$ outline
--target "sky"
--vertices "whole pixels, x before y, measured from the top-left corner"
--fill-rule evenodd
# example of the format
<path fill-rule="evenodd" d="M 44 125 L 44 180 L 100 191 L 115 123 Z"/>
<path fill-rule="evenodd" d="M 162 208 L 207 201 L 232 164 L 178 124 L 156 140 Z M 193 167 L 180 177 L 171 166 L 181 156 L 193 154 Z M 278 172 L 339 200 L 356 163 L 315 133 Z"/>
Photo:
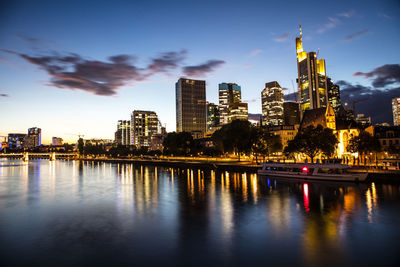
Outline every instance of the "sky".
<path fill-rule="evenodd" d="M 299 35 L 299 25 L 301 21 L 304 51 L 319 51 L 319 58 L 326 59 L 327 75 L 340 85 L 343 103 L 362 99 L 356 106 L 356 112 L 371 116 L 374 123 L 392 122 L 390 99 L 400 95 L 400 1 L 395 1 L 328 1 L 158 1 L 13 1 L 0 2 L 0 137 L 11 133 L 26 133 L 29 127 L 41 127 L 43 144 L 50 143 L 53 136 L 61 137 L 68 142 L 75 142 L 81 133 L 86 138 L 102 138 L 113 139 L 118 119 L 129 119 L 134 109 L 155 111 L 168 131 L 175 131 L 175 82 L 181 77 L 206 80 L 207 101 L 218 103 L 218 84 L 222 82 L 234 82 L 242 86 L 242 100 L 249 103 L 249 113 L 261 113 L 261 92 L 266 82 L 278 81 L 288 95 L 296 91 L 297 68 L 294 38 Z"/>

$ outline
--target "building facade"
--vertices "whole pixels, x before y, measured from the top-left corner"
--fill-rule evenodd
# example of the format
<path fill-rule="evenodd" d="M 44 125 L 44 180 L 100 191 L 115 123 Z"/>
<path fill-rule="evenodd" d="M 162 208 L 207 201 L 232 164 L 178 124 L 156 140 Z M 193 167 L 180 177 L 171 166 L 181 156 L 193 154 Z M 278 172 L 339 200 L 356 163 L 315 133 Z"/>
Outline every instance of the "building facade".
<path fill-rule="evenodd" d="M 135 110 L 132 112 L 130 126 L 131 124 L 131 144 L 136 146 L 136 148 L 146 147 L 152 150 L 152 143 L 153 137 L 159 133 L 158 127 L 159 125 L 158 121 L 158 117 L 156 113 L 152 111 L 147 111 Z"/>
<path fill-rule="evenodd" d="M 220 84 L 219 85 L 219 109 L 220 121 L 219 123 L 221 126 L 228 123 L 229 111 L 229 105 L 230 105 L 234 103 L 240 103 L 241 101 L 241 87 L 235 83 L 222 83 Z"/>
<path fill-rule="evenodd" d="M 228 122 L 229 123 L 235 120 L 248 120 L 248 105 L 249 104 L 240 102 L 241 103 L 234 103 L 229 105 Z"/>
<path fill-rule="evenodd" d="M 29 128 L 28 131 L 27 139 L 25 143 L 29 147 L 34 147 L 41 146 L 41 128 L 33 127 L 31 128 Z"/>
<path fill-rule="evenodd" d="M 327 92 L 327 81 L 325 63 L 325 59 L 317 59 L 317 54 L 314 52 L 307 52 L 303 50 L 301 26 L 300 29 L 300 37 L 296 38 L 297 67 L 298 71 L 298 76 L 297 80 L 298 88 L 298 96 L 300 104 L 300 117 L 302 118 L 305 110 L 326 107 L 328 101 Z"/>
<path fill-rule="evenodd" d="M 394 126 L 400 126 L 400 97 L 397 97 L 392 99 L 392 104 L 393 118 L 393 122 Z"/>
<path fill-rule="evenodd" d="M 284 101 L 283 90 L 277 81 L 273 81 L 265 84 L 265 89 L 261 92 L 262 110 L 262 126 L 276 126 L 284 124 L 284 109 L 283 105 Z"/>
<path fill-rule="evenodd" d="M 284 125 L 295 125 L 300 123 L 299 106 L 299 104 L 295 102 L 285 102 L 283 103 L 284 115 Z"/>
<path fill-rule="evenodd" d="M 297 133 L 299 128 L 299 124 L 295 125 L 285 125 L 271 126 L 267 128 L 267 131 L 275 135 L 281 136 L 280 137 L 282 145 L 282 152 L 287 145 L 290 140 L 293 140 Z"/>
<path fill-rule="evenodd" d="M 8 147 L 11 149 L 22 148 L 24 145 L 24 141 L 27 135 L 25 134 L 15 133 L 12 133 L 8 134 Z"/>
<path fill-rule="evenodd" d="M 180 78 L 176 84 L 176 128 L 177 132 L 190 132 L 194 138 L 199 138 L 203 137 L 207 127 L 206 122 L 206 85 L 205 81 L 201 80 L 194 80 L 190 79 Z"/>
<path fill-rule="evenodd" d="M 220 121 L 219 112 L 219 106 L 215 104 L 207 102 L 207 132 L 209 131 L 213 131 L 217 129 L 219 125 L 219 119 Z"/>
<path fill-rule="evenodd" d="M 61 146 L 63 143 L 63 139 L 58 137 L 52 137 L 52 146 Z"/>
<path fill-rule="evenodd" d="M 396 152 L 400 151 L 400 126 L 381 126 L 373 125 L 375 126 L 370 126 L 364 130 L 366 131 L 377 138 L 378 139 L 380 144 L 383 151 L 388 153 L 391 154 L 394 152 Z"/>
<path fill-rule="evenodd" d="M 129 120 L 119 120 L 117 126 L 116 141 L 118 144 L 127 146 L 131 144 L 131 121 Z"/>

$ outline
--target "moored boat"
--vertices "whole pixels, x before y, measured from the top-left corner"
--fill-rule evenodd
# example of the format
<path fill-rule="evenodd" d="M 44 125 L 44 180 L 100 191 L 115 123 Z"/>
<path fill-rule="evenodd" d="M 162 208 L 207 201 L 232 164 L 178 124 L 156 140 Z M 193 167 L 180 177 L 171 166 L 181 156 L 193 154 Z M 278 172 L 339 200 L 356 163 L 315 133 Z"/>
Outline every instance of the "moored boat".
<path fill-rule="evenodd" d="M 262 169 L 258 170 L 258 175 L 287 178 L 313 180 L 345 181 L 359 182 L 365 181 L 367 177 L 368 173 L 354 173 L 350 172 L 352 166 L 341 164 L 321 164 L 299 163 L 262 163 Z"/>

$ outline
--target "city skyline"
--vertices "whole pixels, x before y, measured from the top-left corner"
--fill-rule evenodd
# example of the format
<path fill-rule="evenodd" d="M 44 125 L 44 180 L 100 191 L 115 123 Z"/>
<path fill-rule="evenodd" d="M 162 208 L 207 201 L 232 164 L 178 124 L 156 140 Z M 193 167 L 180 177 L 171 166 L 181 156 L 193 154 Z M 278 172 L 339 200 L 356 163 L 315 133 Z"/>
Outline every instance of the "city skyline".
<path fill-rule="evenodd" d="M 298 34 L 298 24 L 301 20 L 303 32 L 303 46 L 306 51 L 319 51 L 319 57 L 326 60 L 326 75 L 340 85 L 342 102 L 371 95 L 371 99 L 357 105 L 357 113 L 365 113 L 373 118 L 373 123 L 386 121 L 392 124 L 391 98 L 400 95 L 400 65 L 400 57 L 396 45 L 400 39 L 398 30 L 400 5 L 394 1 L 386 1 L 382 3 L 367 2 L 361 7 L 353 1 L 328 3 L 323 7 L 311 2 L 316 8 L 317 16 L 308 16 L 306 6 L 300 7 L 295 2 L 285 8 L 255 1 L 246 4 L 234 3 L 228 6 L 224 2 L 212 4 L 208 2 L 184 4 L 177 1 L 167 3 L 152 1 L 145 3 L 108 6 L 104 2 L 94 7 L 86 3 L 79 5 L 79 11 L 65 2 L 40 2 L 36 4 L 25 1 L 15 1 L 3 5 L 0 32 L 0 96 L 1 123 L 0 135 L 11 133 L 24 133 L 32 124 L 43 130 L 42 143 L 50 143 L 53 136 L 61 137 L 66 142 L 75 142 L 78 134 L 85 134 L 85 138 L 102 138 L 113 139 L 117 120 L 128 120 L 133 109 L 155 111 L 168 131 L 175 131 L 175 82 L 181 77 L 206 80 L 206 100 L 218 104 L 218 84 L 223 82 L 240 84 L 242 88 L 242 101 L 248 103 L 250 113 L 261 113 L 260 93 L 267 81 L 275 80 L 285 88 L 285 94 L 297 93 L 296 79 L 297 75 L 295 38 Z M 265 11 L 269 13 L 285 13 L 284 22 L 274 23 L 265 19 Z M 182 23 L 180 19 L 189 19 L 192 23 Z M 388 103 L 383 106 L 382 99 L 389 99 Z M 83 16 L 89 9 L 93 9 L 88 16 Z M 228 21 L 222 19 L 230 12 Z M 33 17 L 40 17 L 41 21 L 35 21 Z M 157 22 L 151 19 L 157 16 Z"/>

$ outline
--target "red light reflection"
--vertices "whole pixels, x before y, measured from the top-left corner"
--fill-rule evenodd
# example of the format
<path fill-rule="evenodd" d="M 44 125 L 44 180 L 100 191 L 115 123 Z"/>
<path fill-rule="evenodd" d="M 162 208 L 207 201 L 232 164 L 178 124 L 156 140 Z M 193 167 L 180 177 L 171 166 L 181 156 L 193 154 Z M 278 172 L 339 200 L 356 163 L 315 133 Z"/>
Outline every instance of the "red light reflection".
<path fill-rule="evenodd" d="M 309 202 L 309 190 L 308 185 L 309 184 L 305 183 L 303 185 L 303 193 L 304 207 L 306 212 L 309 212 L 310 211 Z"/>

